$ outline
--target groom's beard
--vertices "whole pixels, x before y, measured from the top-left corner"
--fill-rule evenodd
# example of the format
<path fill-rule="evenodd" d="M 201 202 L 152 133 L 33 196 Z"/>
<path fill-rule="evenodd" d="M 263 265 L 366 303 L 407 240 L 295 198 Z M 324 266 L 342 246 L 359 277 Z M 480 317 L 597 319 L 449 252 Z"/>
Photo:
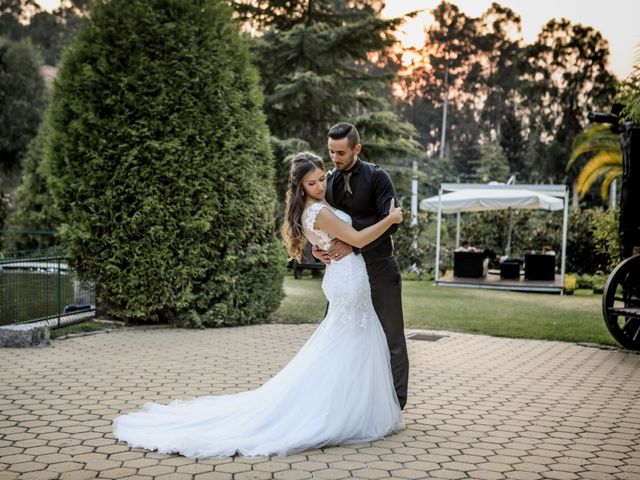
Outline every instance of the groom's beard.
<path fill-rule="evenodd" d="M 342 166 L 334 165 L 335 166 L 337 170 L 339 170 L 343 171 L 348 170 L 354 166 L 358 158 L 356 154 L 354 154 L 354 156 L 348 164 Z"/>

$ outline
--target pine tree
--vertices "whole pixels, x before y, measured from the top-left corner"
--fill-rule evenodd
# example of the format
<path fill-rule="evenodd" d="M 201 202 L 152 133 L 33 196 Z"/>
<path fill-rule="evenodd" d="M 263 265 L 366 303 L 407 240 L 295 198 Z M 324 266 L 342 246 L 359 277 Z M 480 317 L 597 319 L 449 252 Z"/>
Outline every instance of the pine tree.
<path fill-rule="evenodd" d="M 247 324 L 265 320 L 280 304 L 285 261 L 284 250 L 275 236 L 273 166 L 256 71 L 252 68 L 247 46 L 231 18 L 231 10 L 219 0 L 99 0 L 65 55 L 52 96 L 47 164 L 51 190 L 63 220 L 61 232 L 74 266 L 84 279 L 97 282 L 101 307 L 113 316 L 140 321 L 167 321 L 193 326 Z"/>
<path fill-rule="evenodd" d="M 390 96 L 390 85 L 394 74 L 389 69 L 388 49 L 395 43 L 394 33 L 402 19 L 382 19 L 379 14 L 384 2 L 367 0 L 347 1 L 324 0 L 244 1 L 239 0 L 233 3 L 236 11 L 259 34 L 254 37 L 255 58 L 261 74 L 265 96 L 265 108 L 271 132 L 280 139 L 298 138 L 306 142 L 317 152 L 326 152 L 327 132 L 331 125 L 340 121 L 349 121 L 368 131 L 362 137 L 372 148 L 363 147 L 363 156 L 370 161 L 382 163 L 407 157 L 420 155 L 420 146 L 411 140 L 417 133 L 410 124 L 401 122 L 385 98 Z M 388 128 L 377 128 L 382 120 L 388 123 Z"/>
<path fill-rule="evenodd" d="M 470 163 L 474 166 L 473 178 L 480 183 L 487 183 L 491 181 L 506 182 L 510 174 L 508 160 L 504 152 L 499 144 L 494 142 L 489 142 L 480 146 L 479 149 L 481 155 L 479 159 Z"/>

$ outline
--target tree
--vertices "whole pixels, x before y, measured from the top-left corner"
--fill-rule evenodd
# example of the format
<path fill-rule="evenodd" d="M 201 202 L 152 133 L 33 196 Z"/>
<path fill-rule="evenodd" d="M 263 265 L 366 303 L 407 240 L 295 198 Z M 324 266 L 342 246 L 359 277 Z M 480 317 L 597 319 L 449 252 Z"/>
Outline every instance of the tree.
<path fill-rule="evenodd" d="M 477 157 L 477 145 L 480 138 L 479 117 L 476 105 L 480 84 L 481 68 L 478 58 L 479 19 L 467 16 L 454 4 L 442 2 L 432 10 L 435 22 L 428 28 L 422 55 L 425 63 L 415 71 L 419 79 L 419 95 L 422 101 L 431 111 L 417 127 L 421 132 L 427 128 L 430 134 L 425 138 L 427 142 L 437 146 L 436 150 L 450 158 L 460 173 L 467 173 L 471 170 L 469 162 Z M 442 144 L 443 128 L 445 135 L 445 149 Z M 446 107 L 446 120 L 443 126 L 444 112 Z"/>
<path fill-rule="evenodd" d="M 526 48 L 525 54 L 526 60 L 523 74 L 526 80 L 526 88 L 523 93 L 528 115 L 529 143 L 535 144 L 529 149 L 530 156 L 526 159 L 533 180 L 545 180 L 562 181 L 566 174 L 565 163 L 569 157 L 574 139 L 587 123 L 587 112 L 609 107 L 615 91 L 615 78 L 607 70 L 609 52 L 608 43 L 599 32 L 591 27 L 572 23 L 565 19 L 549 21 L 543 28 L 535 43 Z"/>
<path fill-rule="evenodd" d="M 56 65 L 60 57 L 62 50 L 69 42 L 76 30 L 80 19 L 89 9 L 89 0 L 62 0 L 54 11 L 50 12 L 43 10 L 36 0 L 3 0 L 0 9 L 0 35 L 15 40 L 30 38 L 42 57 L 45 64 L 50 65 Z"/>
<path fill-rule="evenodd" d="M 19 166 L 20 159 L 24 154 L 28 143 L 36 134 L 42 115 L 46 100 L 44 81 L 40 73 L 41 62 L 37 53 L 29 39 L 13 42 L 0 36 L 0 168 L 7 170 Z"/>
<path fill-rule="evenodd" d="M 60 230 L 72 262 L 83 279 L 97 281 L 98 300 L 107 314 L 136 321 L 168 321 L 193 326 L 247 324 L 265 320 L 280 305 L 285 262 L 284 250 L 275 235 L 273 167 L 256 71 L 251 66 L 247 43 L 240 37 L 229 8 L 217 0 L 100 0 L 65 54 L 52 96 L 47 151 L 47 172 L 54 200 L 64 221 Z"/>
<path fill-rule="evenodd" d="M 283 1 L 233 2 L 238 15 L 249 24 L 255 33 L 253 38 L 255 57 L 262 79 L 265 96 L 265 108 L 271 132 L 280 139 L 298 138 L 308 143 L 314 151 L 326 150 L 326 135 L 331 125 L 339 121 L 373 123 L 375 115 L 382 114 L 387 122 L 393 123 L 382 139 L 380 129 L 375 131 L 376 148 L 373 152 L 374 131 L 370 128 L 372 149 L 367 158 L 371 161 L 417 155 L 416 145 L 389 135 L 399 133 L 410 136 L 415 134 L 410 125 L 401 123 L 384 98 L 389 91 L 393 75 L 379 66 L 387 61 L 387 49 L 395 43 L 394 32 L 402 20 L 379 18 L 379 12 L 384 3 L 375 1 L 313 0 L 287 0 Z"/>
<path fill-rule="evenodd" d="M 489 140 L 503 139 L 502 130 L 506 116 L 514 117 L 517 103 L 516 93 L 521 86 L 521 79 L 519 73 L 522 47 L 521 30 L 521 19 L 515 12 L 494 2 L 480 17 L 479 36 L 479 55 L 483 64 L 482 79 L 483 85 L 481 89 L 485 98 L 480 117 L 484 124 L 483 129 Z"/>
<path fill-rule="evenodd" d="M 526 147 L 526 140 L 523 135 L 523 126 L 521 118 L 516 113 L 516 108 L 508 108 L 504 113 L 502 118 L 499 122 L 499 132 L 498 141 L 507 158 L 510 171 L 524 179 L 528 179 L 528 174 L 526 171 L 524 162 Z"/>
<path fill-rule="evenodd" d="M 492 142 L 483 144 L 479 147 L 480 153 L 480 159 L 473 162 L 474 168 L 473 176 L 478 182 L 485 183 L 492 181 L 500 181 L 505 182 L 508 178 L 510 174 L 509 165 L 506 155 L 499 144 Z"/>
<path fill-rule="evenodd" d="M 13 251 L 22 250 L 33 250 L 47 248 L 57 244 L 57 240 L 54 233 L 61 221 L 60 215 L 55 208 L 47 184 L 45 175 L 42 170 L 46 138 L 48 129 L 48 123 L 43 121 L 37 134 L 29 144 L 22 166 L 22 183 L 13 193 L 15 208 L 9 215 L 6 221 L 5 227 L 7 234 L 4 246 L 5 250 Z"/>
<path fill-rule="evenodd" d="M 636 124 L 640 125 L 640 44 L 638 44 L 634 60 L 634 64 L 632 70 L 632 74 L 619 85 L 619 90 L 617 94 L 617 99 L 621 104 L 626 105 L 622 113 L 626 118 Z"/>
<path fill-rule="evenodd" d="M 3 0 L 0 4 L 0 35 L 15 41 L 21 40 L 25 36 L 26 30 L 24 25 L 29 16 L 41 10 L 41 9 L 35 0 Z"/>

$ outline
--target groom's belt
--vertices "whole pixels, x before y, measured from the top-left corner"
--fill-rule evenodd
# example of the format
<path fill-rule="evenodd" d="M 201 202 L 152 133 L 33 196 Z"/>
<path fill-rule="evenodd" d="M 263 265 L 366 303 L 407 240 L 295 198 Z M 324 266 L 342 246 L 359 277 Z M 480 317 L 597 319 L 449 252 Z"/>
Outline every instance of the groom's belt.
<path fill-rule="evenodd" d="M 366 247 L 360 250 L 360 253 L 364 259 L 365 263 L 370 263 L 387 258 L 394 255 L 393 241 L 391 237 L 384 239 L 378 244 L 375 244 L 370 247 Z"/>

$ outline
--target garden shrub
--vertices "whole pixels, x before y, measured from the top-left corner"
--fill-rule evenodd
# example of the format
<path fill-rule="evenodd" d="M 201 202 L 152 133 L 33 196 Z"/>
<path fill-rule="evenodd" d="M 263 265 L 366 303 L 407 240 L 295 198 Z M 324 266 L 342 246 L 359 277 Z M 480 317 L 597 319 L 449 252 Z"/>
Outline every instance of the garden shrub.
<path fill-rule="evenodd" d="M 265 320 L 280 304 L 286 257 L 277 237 L 274 218 L 275 196 L 273 163 L 256 70 L 251 65 L 247 46 L 231 16 L 230 8 L 219 0 L 98 0 L 64 56 L 52 94 L 47 155 L 51 191 L 62 219 L 60 230 L 73 264 L 82 277 L 98 283 L 98 300 L 106 314 L 130 320 L 164 322 L 196 326 L 247 324 Z"/>
<path fill-rule="evenodd" d="M 619 227 L 619 209 L 610 210 L 596 209 L 592 218 L 592 226 L 595 251 L 606 259 L 606 271 L 612 271 L 621 260 L 621 251 Z"/>

